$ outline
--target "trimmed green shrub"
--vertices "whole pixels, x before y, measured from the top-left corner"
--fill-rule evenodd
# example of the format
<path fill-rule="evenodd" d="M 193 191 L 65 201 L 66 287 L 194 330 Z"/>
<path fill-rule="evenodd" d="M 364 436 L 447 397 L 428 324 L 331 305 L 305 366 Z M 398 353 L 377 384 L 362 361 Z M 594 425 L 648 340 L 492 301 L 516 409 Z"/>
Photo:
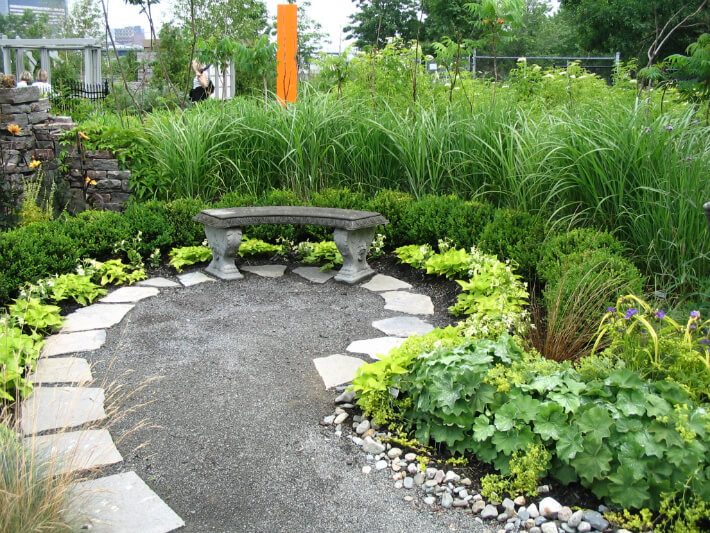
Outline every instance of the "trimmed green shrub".
<path fill-rule="evenodd" d="M 205 234 L 203 225 L 193 220 L 194 216 L 207 207 L 205 203 L 200 200 L 194 199 L 179 199 L 166 204 L 166 211 L 168 216 L 174 227 L 171 246 L 191 246 L 199 244 L 205 239 Z"/>
<path fill-rule="evenodd" d="M 124 213 L 128 224 L 128 234 L 123 238 L 131 242 L 130 246 L 142 256 L 147 257 L 157 248 L 164 250 L 172 245 L 176 227 L 170 217 L 165 203 L 156 201 L 150 201 L 144 203 L 132 202 L 128 205 Z M 134 240 L 140 231 L 141 235 L 140 242 Z"/>
<path fill-rule="evenodd" d="M 406 193 L 387 189 L 384 189 L 377 192 L 374 197 L 367 202 L 365 208 L 370 211 L 378 212 L 388 219 L 389 224 L 377 230 L 385 235 L 387 245 L 394 247 L 405 244 L 409 244 L 404 237 L 405 229 L 405 216 L 407 211 L 414 200 L 412 196 Z"/>
<path fill-rule="evenodd" d="M 58 220 L 48 222 L 38 223 L 6 232 L 0 233 L 0 265 L 2 265 L 2 274 L 0 278 L 0 301 L 8 301 L 25 282 L 34 281 L 54 273 L 65 273 L 73 271 L 79 258 L 80 250 L 77 246 L 77 242 L 65 233 L 64 224 Z"/>
<path fill-rule="evenodd" d="M 560 234 L 552 236 L 545 241 L 542 247 L 541 258 L 537 268 L 538 277 L 545 281 L 553 281 L 549 273 L 561 262 L 566 261 L 565 256 L 572 254 L 597 250 L 605 250 L 614 255 L 622 256 L 624 252 L 624 246 L 610 233 L 590 228 L 579 228 Z"/>
<path fill-rule="evenodd" d="M 91 257 L 100 260 L 106 259 L 113 254 L 115 244 L 126 238 L 129 233 L 127 218 L 120 213 L 108 211 L 85 211 L 75 217 L 65 216 L 60 219 L 64 231 L 78 246 L 77 256 L 81 258 Z"/>
<path fill-rule="evenodd" d="M 512 209 L 500 209 L 494 212 L 493 218 L 483 229 L 478 245 L 484 252 L 495 254 L 502 260 L 511 260 L 516 263 L 518 272 L 528 278 L 533 278 L 540 255 L 541 246 L 545 238 L 545 229 L 542 220 L 528 213 Z"/>

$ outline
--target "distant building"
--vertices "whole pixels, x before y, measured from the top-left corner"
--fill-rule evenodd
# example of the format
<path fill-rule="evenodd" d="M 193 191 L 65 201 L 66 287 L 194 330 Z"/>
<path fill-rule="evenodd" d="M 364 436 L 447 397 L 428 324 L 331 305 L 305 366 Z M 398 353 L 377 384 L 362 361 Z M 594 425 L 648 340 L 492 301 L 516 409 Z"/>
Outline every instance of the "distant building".
<path fill-rule="evenodd" d="M 137 45 L 142 46 L 145 39 L 144 29 L 140 26 L 117 28 L 113 29 L 114 39 L 117 44 L 132 45 Z"/>
<path fill-rule="evenodd" d="M 5 15 L 11 14 L 16 15 L 22 15 L 26 9 L 33 12 L 37 15 L 47 15 L 51 24 L 61 24 L 65 20 L 67 13 L 67 0 L 0 0 L 0 14 Z"/>

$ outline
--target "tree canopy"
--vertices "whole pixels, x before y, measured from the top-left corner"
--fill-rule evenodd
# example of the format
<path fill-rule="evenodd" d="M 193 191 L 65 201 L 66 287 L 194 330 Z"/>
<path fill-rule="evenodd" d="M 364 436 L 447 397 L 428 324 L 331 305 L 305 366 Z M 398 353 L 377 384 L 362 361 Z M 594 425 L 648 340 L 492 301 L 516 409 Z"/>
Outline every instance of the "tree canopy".
<path fill-rule="evenodd" d="M 349 26 L 345 28 L 349 38 L 354 38 L 356 46 L 360 48 L 372 47 L 382 48 L 389 38 L 400 37 L 406 41 L 416 38 L 419 24 L 418 15 L 418 9 L 420 2 L 416 0 L 352 0 L 358 6 L 358 11 L 352 15 Z"/>

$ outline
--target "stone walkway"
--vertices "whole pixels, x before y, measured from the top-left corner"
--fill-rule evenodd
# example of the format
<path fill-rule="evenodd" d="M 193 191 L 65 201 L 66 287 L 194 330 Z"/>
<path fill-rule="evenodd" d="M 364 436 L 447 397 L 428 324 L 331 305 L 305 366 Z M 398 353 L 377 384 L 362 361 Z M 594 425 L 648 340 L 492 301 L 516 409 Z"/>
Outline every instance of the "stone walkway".
<path fill-rule="evenodd" d="M 219 282 L 199 271 L 180 275 L 177 282 L 159 277 L 113 291 L 100 302 L 69 314 L 62 331 L 48 339 L 32 378 L 37 388 L 22 404 L 21 425 L 27 443 L 43 457 L 53 457 L 62 472 L 103 472 L 108 475 L 74 484 L 71 516 L 91 531 L 164 533 L 185 526 L 190 531 L 449 531 L 458 529 L 456 517 L 443 519 L 407 506 L 400 510 L 402 517 L 388 516 L 392 505 L 403 505 L 387 486 L 356 485 L 343 478 L 334 457 L 352 463 L 350 453 L 328 444 L 329 437 L 313 433 L 330 397 L 317 391 L 300 355 L 321 343 L 324 348 L 342 337 L 354 339 L 343 353 L 310 357 L 323 390 L 351 382 L 358 367 L 400 345 L 407 336 L 428 332 L 434 327 L 421 318 L 435 313 L 430 297 L 413 293 L 410 284 L 379 274 L 359 288 L 334 284 L 324 293 L 318 287 L 331 279 L 335 273 L 311 267 L 297 267 L 292 273 L 313 284 L 313 289 L 290 282 L 283 266 L 265 265 L 242 268 L 254 276 L 238 282 Z M 139 461 L 140 453 L 129 449 L 131 466 L 140 471 L 127 470 L 108 430 L 104 390 L 93 385 L 92 367 L 86 357 L 101 365 L 101 357 L 115 355 L 118 367 L 146 366 L 137 372 L 143 377 L 165 372 L 167 382 L 156 387 L 161 410 L 151 412 L 151 422 L 162 424 L 158 450 L 174 463 L 154 473 Z M 212 483 L 174 487 L 181 477 L 189 477 L 195 465 L 188 464 L 198 446 L 201 460 L 212 450 L 222 450 L 201 473 Z M 318 445 L 331 457 L 321 465 L 302 465 L 294 471 L 288 459 L 296 446 L 296 459 Z M 331 512 L 349 516 L 355 523 L 332 515 L 326 523 L 317 523 L 329 515 L 309 508 L 301 493 L 320 494 L 325 486 L 330 489 L 311 505 L 340 505 Z M 140 479 L 144 476 L 151 485 L 174 471 L 172 486 L 157 482 L 158 492 L 176 502 L 182 518 Z M 380 295 L 384 309 L 398 311 L 396 317 L 358 308 L 372 306 L 365 294 Z M 281 339 L 277 332 L 288 329 L 291 319 L 296 323 L 318 322 Z M 219 428 L 239 436 L 239 446 L 227 448 Z M 339 324 L 351 323 L 354 330 L 330 332 L 327 322 L 330 317 Z M 224 492 L 237 494 L 243 507 L 223 506 Z M 256 463 L 262 469 L 281 471 L 231 472 L 243 460 L 247 467 Z M 356 338 L 369 324 L 387 336 Z M 278 486 L 286 485 L 298 492 L 282 503 Z M 196 492 L 208 510 L 191 508 L 190 492 Z M 258 497 L 275 499 L 272 506 L 243 504 Z M 213 421 L 214 413 L 234 402 L 225 419 Z M 379 317 L 366 325 L 358 324 L 358 317 L 369 314 Z M 293 286 L 293 298 L 280 307 L 276 289 L 289 298 Z M 171 292 L 155 304 L 148 303 L 163 290 Z M 274 492 L 270 494 L 263 477 L 271 476 Z M 280 516 L 269 516 L 268 509 L 282 506 Z M 195 435 L 190 425 L 201 428 L 208 422 L 204 432 Z M 332 494 L 333 479 L 344 494 Z M 286 450 L 278 440 L 295 439 Z M 348 502 L 365 509 L 344 509 Z M 379 502 L 368 501 L 374 490 Z M 314 427 L 301 427 L 311 418 Z M 299 468 L 309 470 L 310 475 L 299 474 Z M 375 523 L 366 517 L 374 512 Z M 309 302 L 300 299 L 311 294 Z"/>

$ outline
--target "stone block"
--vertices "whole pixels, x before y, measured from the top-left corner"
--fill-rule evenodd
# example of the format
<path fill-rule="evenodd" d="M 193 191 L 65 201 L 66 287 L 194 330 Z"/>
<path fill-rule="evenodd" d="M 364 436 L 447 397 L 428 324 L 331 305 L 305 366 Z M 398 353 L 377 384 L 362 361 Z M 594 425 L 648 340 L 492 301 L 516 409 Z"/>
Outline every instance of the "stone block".
<path fill-rule="evenodd" d="M 154 287 L 132 286 L 118 288 L 99 301 L 105 303 L 133 303 L 159 294 L 159 289 Z"/>
<path fill-rule="evenodd" d="M 405 337 L 416 335 L 422 335 L 428 333 L 434 329 L 432 325 L 415 317 L 410 316 L 406 317 L 395 317 L 373 322 L 372 326 L 390 336 Z"/>
<path fill-rule="evenodd" d="M 105 150 L 86 150 L 86 157 L 93 159 L 113 159 L 114 157 L 111 151 Z"/>
<path fill-rule="evenodd" d="M 379 359 L 383 356 L 386 356 L 391 350 L 400 346 L 406 339 L 402 337 L 380 337 L 378 338 L 354 341 L 346 349 L 347 351 L 353 353 L 360 353 L 369 355 L 372 359 Z"/>
<path fill-rule="evenodd" d="M 122 180 L 122 191 L 126 192 L 130 192 L 130 182 L 127 178 L 126 180 Z"/>
<path fill-rule="evenodd" d="M 69 432 L 35 437 L 24 438 L 23 443 L 36 459 L 51 462 L 53 475 L 68 473 L 84 471 L 121 462 L 123 458 L 116 448 L 107 429 Z"/>
<path fill-rule="evenodd" d="M 119 323 L 123 318 L 134 306 L 131 304 L 95 304 L 76 310 L 66 317 L 64 326 L 60 333 L 68 333 L 73 332 L 107 328 Z"/>
<path fill-rule="evenodd" d="M 122 187 L 122 180 L 107 179 L 103 179 L 97 182 L 96 187 L 99 190 L 115 190 L 120 191 Z"/>
<path fill-rule="evenodd" d="M 106 179 L 107 175 L 105 171 L 91 170 L 87 170 L 86 175 L 89 178 L 97 181 Z"/>
<path fill-rule="evenodd" d="M 92 330 L 90 331 L 53 335 L 47 338 L 43 347 L 42 352 L 42 357 L 49 357 L 78 352 L 91 351 L 96 350 L 102 347 L 106 340 L 106 330 Z"/>
<path fill-rule="evenodd" d="M 21 417 L 20 421 L 21 431 L 26 435 L 38 433 L 52 429 L 71 428 L 106 418 L 106 414 L 104 410 L 104 390 L 100 388 L 68 387 L 35 387 L 31 395 L 21 403 Z"/>
<path fill-rule="evenodd" d="M 28 118 L 28 114 L 24 113 L 17 113 L 15 114 L 0 114 L 0 124 L 2 125 L 2 129 L 5 130 L 9 124 L 16 124 L 26 129 L 29 124 Z"/>
<path fill-rule="evenodd" d="M 50 161 L 55 159 L 55 154 L 54 150 L 50 149 L 35 149 L 33 153 L 34 158 L 40 161 Z"/>
<path fill-rule="evenodd" d="M 38 141 L 36 142 L 36 146 L 41 149 L 50 149 L 54 151 L 55 151 L 55 144 L 53 141 L 45 140 L 41 140 L 43 141 Z"/>
<path fill-rule="evenodd" d="M 124 203 L 120 203 L 108 202 L 100 206 L 101 208 L 102 209 L 106 211 L 119 212 L 123 211 L 125 205 Z"/>
<path fill-rule="evenodd" d="M 108 171 L 106 176 L 110 179 L 128 180 L 131 176 L 131 172 L 130 171 L 122 170 L 118 170 L 114 171 Z"/>
<path fill-rule="evenodd" d="M 92 381 L 92 375 L 89 364 L 85 359 L 72 357 L 63 357 L 49 358 L 43 357 L 37 363 L 35 371 L 30 376 L 30 381 L 35 384 L 59 383 L 84 384 Z"/>
<path fill-rule="evenodd" d="M 30 103 L 29 107 L 32 112 L 44 112 L 49 111 L 51 105 L 48 99 L 45 98 L 38 101 L 39 102 L 34 102 Z"/>
<path fill-rule="evenodd" d="M 35 147 L 35 140 L 30 135 L 25 137 L 13 137 L 3 138 L 0 142 L 0 148 L 5 151 L 10 150 L 23 150 L 21 151 L 29 150 Z"/>
<path fill-rule="evenodd" d="M 113 202 L 120 203 L 124 203 L 128 201 L 130 197 L 130 194 L 122 192 L 112 192 L 111 195 L 110 201 Z"/>
<path fill-rule="evenodd" d="M 339 354 L 326 357 L 313 359 L 313 361 L 319 374 L 323 380 L 326 389 L 347 383 L 354 379 L 357 369 L 366 362 L 362 360 L 354 357 Z"/>
<path fill-rule="evenodd" d="M 27 113 L 31 112 L 31 105 L 25 104 L 0 104 L 0 113 L 4 114 Z"/>
<path fill-rule="evenodd" d="M 4 88 L 0 89 L 0 104 L 18 104 L 39 101 L 40 97 L 40 92 L 38 87 L 33 87 L 26 87 L 7 89 Z"/>
<path fill-rule="evenodd" d="M 39 111 L 33 112 L 27 115 L 29 123 L 32 124 L 37 124 L 46 122 L 49 118 L 49 114 L 44 111 Z"/>
<path fill-rule="evenodd" d="M 119 170 L 118 161 L 114 159 L 92 159 L 87 157 L 86 164 L 86 168 L 96 171 L 115 171 Z"/>

